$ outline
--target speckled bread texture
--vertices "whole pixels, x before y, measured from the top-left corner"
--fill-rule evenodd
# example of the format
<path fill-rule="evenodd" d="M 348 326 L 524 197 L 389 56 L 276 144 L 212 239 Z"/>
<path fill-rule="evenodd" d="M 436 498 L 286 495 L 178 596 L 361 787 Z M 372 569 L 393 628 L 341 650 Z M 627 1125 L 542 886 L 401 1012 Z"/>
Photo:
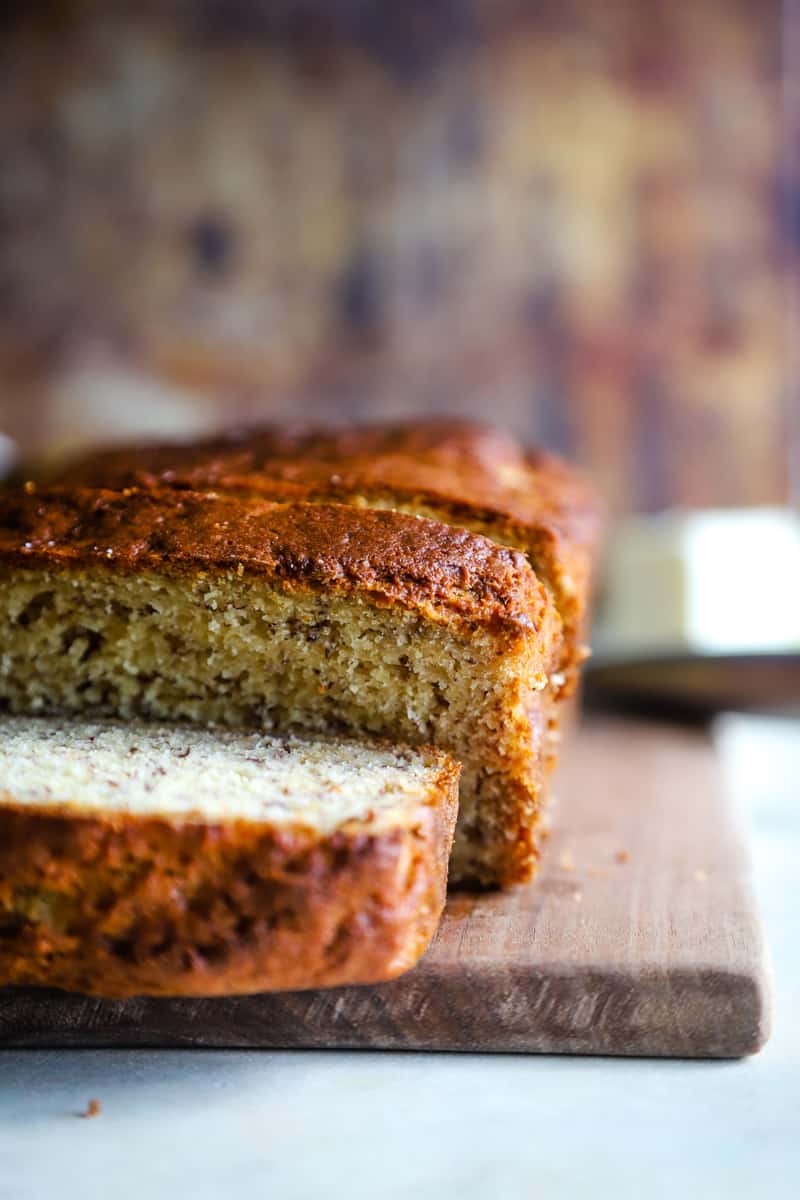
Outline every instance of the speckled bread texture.
<path fill-rule="evenodd" d="M 326 503 L 283 503 L 210 493 L 60 489 L 42 495 L 29 488 L 0 494 L 0 699 L 14 711 L 90 710 L 104 714 L 377 735 L 413 745 L 432 744 L 449 751 L 463 765 L 459 820 L 450 870 L 454 881 L 503 886 L 529 878 L 536 858 L 535 829 L 542 798 L 549 749 L 548 730 L 554 685 L 562 660 L 562 623 L 551 597 L 522 553 L 461 528 L 402 512 Z"/>
<path fill-rule="evenodd" d="M 0 721 L 0 985 L 48 985 L 100 995 L 214 995 L 374 982 L 392 978 L 413 966 L 428 946 L 444 905 L 448 857 L 456 818 L 458 766 L 442 752 L 252 733 L 76 719 L 7 717 Z"/>
<path fill-rule="evenodd" d="M 542 450 L 525 451 L 513 437 L 476 423 L 456 420 L 430 420 L 332 430 L 267 428 L 246 430 L 190 444 L 142 445 L 95 453 L 73 464 L 63 475 L 64 482 L 85 486 L 210 489 L 279 500 L 338 502 L 369 508 L 389 507 L 481 533 L 500 544 L 522 550 L 553 597 L 564 626 L 559 694 L 572 695 L 586 650 L 583 644 L 592 568 L 600 533 L 601 509 L 596 494 L 578 472 Z"/>

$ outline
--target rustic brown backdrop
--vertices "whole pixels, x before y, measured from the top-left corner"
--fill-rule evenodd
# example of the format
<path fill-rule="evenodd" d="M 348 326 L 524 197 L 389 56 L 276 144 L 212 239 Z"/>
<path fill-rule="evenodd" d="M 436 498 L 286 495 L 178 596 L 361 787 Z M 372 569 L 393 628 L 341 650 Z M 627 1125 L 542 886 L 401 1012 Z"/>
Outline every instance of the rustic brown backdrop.
<path fill-rule="evenodd" d="M 781 8 L 777 0 L 560 0 L 547 3 L 519 0 L 166 0 L 133 4 L 51 0 L 50 4 L 5 3 L 0 31 L 0 426 L 21 440 L 28 453 L 60 452 L 83 440 L 141 429 L 174 431 L 252 416 L 370 417 L 403 412 L 456 411 L 493 419 L 576 455 L 596 472 L 615 508 L 774 501 L 785 497 L 784 274 L 800 239 L 800 189 L 782 169 Z"/>

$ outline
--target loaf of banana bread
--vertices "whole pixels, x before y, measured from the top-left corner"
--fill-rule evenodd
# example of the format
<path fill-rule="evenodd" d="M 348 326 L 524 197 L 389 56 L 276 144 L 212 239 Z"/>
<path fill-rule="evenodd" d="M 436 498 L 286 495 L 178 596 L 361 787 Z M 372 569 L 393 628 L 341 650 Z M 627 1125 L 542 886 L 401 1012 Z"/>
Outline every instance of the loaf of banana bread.
<path fill-rule="evenodd" d="M 523 552 L 456 525 L 397 509 L 307 500 L 280 501 L 211 492 L 63 487 L 41 493 L 32 485 L 0 493 L 0 701 L 14 712 L 74 712 L 378 736 L 413 745 L 434 744 L 463 764 L 459 819 L 450 873 L 456 882 L 500 886 L 529 878 L 536 856 L 535 829 L 550 750 L 549 723 L 564 664 L 563 624 L 555 603 Z"/>

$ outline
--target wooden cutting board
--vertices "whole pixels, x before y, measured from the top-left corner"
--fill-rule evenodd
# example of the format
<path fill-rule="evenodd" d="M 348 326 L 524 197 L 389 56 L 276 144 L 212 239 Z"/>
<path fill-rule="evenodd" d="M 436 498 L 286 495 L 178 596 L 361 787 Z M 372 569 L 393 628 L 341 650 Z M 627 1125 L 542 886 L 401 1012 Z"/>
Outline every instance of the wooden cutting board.
<path fill-rule="evenodd" d="M 769 999 L 760 926 L 749 883 L 747 859 L 740 833 L 723 791 L 717 759 L 707 735 L 683 728 L 606 719 L 587 723 L 574 738 L 557 782 L 551 832 L 536 883 L 503 895 L 453 895 L 435 942 L 423 962 L 405 978 L 380 986 L 207 1000 L 104 1001 L 52 992 L 0 990 L 0 1044 L 17 1046 L 308 1047 L 462 1050 L 734 1058 L 757 1051 L 768 1037 Z"/>

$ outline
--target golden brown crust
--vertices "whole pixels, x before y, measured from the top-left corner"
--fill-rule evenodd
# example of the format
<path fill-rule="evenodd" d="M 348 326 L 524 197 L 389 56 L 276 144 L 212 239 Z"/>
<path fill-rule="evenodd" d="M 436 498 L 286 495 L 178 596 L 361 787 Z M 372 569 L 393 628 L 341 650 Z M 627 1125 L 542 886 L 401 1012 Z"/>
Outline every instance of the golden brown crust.
<path fill-rule="evenodd" d="M 428 946 L 444 905 L 448 859 L 456 816 L 458 767 L 446 759 L 428 795 L 398 828 L 376 833 L 360 822 L 350 822 L 325 838 L 308 828 L 278 829 L 244 821 L 207 824 L 108 813 L 99 817 L 68 808 L 56 811 L 15 806 L 12 799 L 0 800 L 0 984 L 53 986 L 105 996 L 156 995 L 216 995 L 366 983 L 389 979 L 412 967 Z"/>
<path fill-rule="evenodd" d="M 343 465 L 404 459 L 414 464 L 437 465 L 452 470 L 456 479 L 463 468 L 483 469 L 488 472 L 519 461 L 522 452 L 512 436 L 468 421 L 437 419 L 323 429 L 305 425 L 240 428 L 188 443 L 140 443 L 91 452 L 61 473 L 63 481 L 78 485 L 104 486 L 103 479 L 126 480 L 130 486 L 158 486 L 159 479 L 169 483 L 168 472 L 176 471 L 174 482 L 187 487 L 189 473 L 197 469 L 199 480 L 206 482 L 214 475 L 263 473 L 269 465 L 283 463 L 288 478 L 292 478 L 291 465 L 307 463 L 313 469 L 314 463 Z"/>
<path fill-rule="evenodd" d="M 596 496 L 576 470 L 541 450 L 523 451 L 512 438 L 471 423 L 437 421 L 326 431 L 270 428 L 239 431 L 187 444 L 133 446 L 91 454 L 64 472 L 61 481 L 73 486 L 214 489 L 299 500 L 317 496 L 378 495 L 382 491 L 420 500 L 431 498 L 462 512 L 472 511 L 501 518 L 511 525 L 549 532 L 564 543 L 592 549 L 599 531 L 600 511 Z"/>
<path fill-rule="evenodd" d="M 494 540 L 524 550 L 537 573 L 552 592 L 564 624 L 565 637 L 561 664 L 572 685 L 582 654 L 581 642 L 589 598 L 592 563 L 600 534 L 601 510 L 596 496 L 577 471 L 542 451 L 525 451 L 510 437 L 470 422 L 441 420 L 329 431 L 274 428 L 236 432 L 187 445 L 129 447 L 92 455 L 76 464 L 63 476 L 66 482 L 88 486 L 211 489 L 273 499 L 413 507 L 451 525 L 478 530 Z"/>
<path fill-rule="evenodd" d="M 113 571 L 155 568 L 174 570 L 227 569 L 271 576 L 286 586 L 366 592 L 374 603 L 396 604 L 423 611 L 427 616 L 528 634 L 539 629 L 553 630 L 549 598 L 522 554 L 460 529 L 389 510 L 356 510 L 344 505 L 295 503 L 281 504 L 226 495 L 128 490 L 116 492 L 61 488 L 39 495 L 28 488 L 0 491 L 0 563 L 10 566 L 59 568 L 103 564 Z"/>

